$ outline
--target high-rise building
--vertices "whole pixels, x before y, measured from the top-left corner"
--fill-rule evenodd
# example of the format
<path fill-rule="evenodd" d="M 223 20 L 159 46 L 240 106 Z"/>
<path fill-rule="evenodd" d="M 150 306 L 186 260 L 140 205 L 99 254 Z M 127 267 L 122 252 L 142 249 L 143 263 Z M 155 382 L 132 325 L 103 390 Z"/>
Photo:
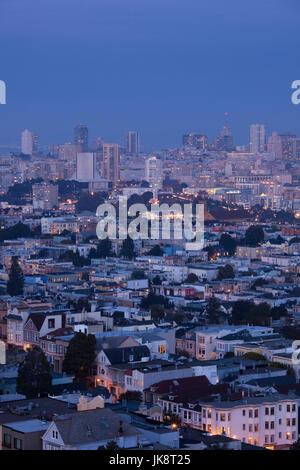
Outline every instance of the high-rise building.
<path fill-rule="evenodd" d="M 207 147 L 207 136 L 202 134 L 192 133 L 188 134 L 183 135 L 183 146 L 190 146 L 198 149 L 205 150 Z"/>
<path fill-rule="evenodd" d="M 162 160 L 159 159 L 155 156 L 148 158 L 145 163 L 145 180 L 149 183 L 151 187 L 159 189 L 161 186 L 163 178 L 162 164 Z"/>
<path fill-rule="evenodd" d="M 289 133 L 278 135 L 278 132 L 273 132 L 271 136 L 268 139 L 268 152 L 274 153 L 275 157 L 281 159 L 288 160 L 292 160 L 297 158 L 297 151 L 296 142 L 297 140 L 296 135 Z"/>
<path fill-rule="evenodd" d="M 102 153 L 101 170 L 102 178 L 106 179 L 115 183 L 120 179 L 120 165 L 119 148 L 118 144 L 103 143 L 102 149 Z"/>
<path fill-rule="evenodd" d="M 127 155 L 128 154 L 136 154 L 140 152 L 140 140 L 139 135 L 137 131 L 129 131 L 126 136 L 125 141 L 125 146 Z"/>
<path fill-rule="evenodd" d="M 97 178 L 95 154 L 92 152 L 77 152 L 76 167 L 76 177 L 77 181 L 87 182 L 95 180 Z"/>
<path fill-rule="evenodd" d="M 69 162 L 76 161 L 76 146 L 70 143 L 66 143 L 58 146 L 58 157 L 60 160 L 64 160 Z"/>
<path fill-rule="evenodd" d="M 33 132 L 27 129 L 22 132 L 21 139 L 21 151 L 23 154 L 30 155 L 34 154 L 37 151 L 38 147 L 38 139 L 37 135 Z"/>
<path fill-rule="evenodd" d="M 264 152 L 266 147 L 266 126 L 262 124 L 252 124 L 250 127 L 250 152 L 255 154 Z"/>
<path fill-rule="evenodd" d="M 295 159 L 294 150 L 294 143 L 296 139 L 296 135 L 290 133 L 280 134 L 282 150 L 282 158 L 286 160 L 291 160 Z"/>
<path fill-rule="evenodd" d="M 230 152 L 234 149 L 233 142 L 232 131 L 230 125 L 229 127 L 228 113 L 225 113 L 225 122 L 221 129 L 220 137 L 216 138 L 213 142 L 212 147 L 215 150 L 221 151 Z"/>
<path fill-rule="evenodd" d="M 87 152 L 88 150 L 88 127 L 85 125 L 79 125 L 75 127 L 74 132 L 74 142 L 78 153 L 79 152 Z"/>

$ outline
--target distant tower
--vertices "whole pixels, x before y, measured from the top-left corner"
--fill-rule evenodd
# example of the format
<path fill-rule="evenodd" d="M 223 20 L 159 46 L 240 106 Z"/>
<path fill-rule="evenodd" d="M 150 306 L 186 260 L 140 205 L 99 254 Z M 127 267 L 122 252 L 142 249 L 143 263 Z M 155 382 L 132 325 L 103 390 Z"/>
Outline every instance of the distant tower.
<path fill-rule="evenodd" d="M 76 148 L 77 152 L 87 152 L 88 150 L 88 127 L 85 125 L 79 125 L 75 127 L 74 132 L 74 141 Z"/>
<path fill-rule="evenodd" d="M 140 152 L 140 140 L 139 135 L 137 131 L 129 131 L 126 135 L 125 141 L 126 151 L 127 154 L 136 154 Z"/>
<path fill-rule="evenodd" d="M 262 124 L 252 124 L 250 127 L 250 152 L 253 153 L 261 153 L 265 151 L 266 145 L 266 126 Z"/>
<path fill-rule="evenodd" d="M 30 155 L 34 154 L 37 151 L 38 147 L 38 139 L 37 135 L 33 132 L 28 130 L 29 129 L 25 129 L 22 133 L 21 138 L 21 151 L 23 154 Z"/>
<path fill-rule="evenodd" d="M 102 150 L 102 159 L 101 163 L 102 169 L 101 174 L 102 172 L 102 178 L 106 179 L 113 182 L 113 183 L 117 183 L 120 178 L 120 161 L 119 148 L 118 144 L 112 143 L 113 144 L 107 143 L 103 143 Z"/>
<path fill-rule="evenodd" d="M 231 137 L 232 135 L 232 131 L 230 126 L 229 125 L 229 115 L 226 111 L 225 116 L 225 121 L 223 127 L 222 125 L 221 133 L 221 137 Z"/>

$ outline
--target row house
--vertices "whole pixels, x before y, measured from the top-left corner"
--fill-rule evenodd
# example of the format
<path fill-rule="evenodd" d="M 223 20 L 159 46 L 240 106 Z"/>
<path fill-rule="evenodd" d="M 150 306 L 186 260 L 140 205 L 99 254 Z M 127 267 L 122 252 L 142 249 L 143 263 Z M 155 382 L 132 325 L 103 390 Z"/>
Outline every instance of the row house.
<path fill-rule="evenodd" d="M 53 372 L 59 373 L 63 373 L 63 361 L 70 341 L 74 336 L 74 330 L 70 327 L 63 328 L 59 328 L 45 335 L 40 338 L 40 346 L 45 355 L 47 359 L 51 365 Z"/>
<path fill-rule="evenodd" d="M 195 330 L 185 331 L 181 331 L 179 330 L 176 334 L 176 353 L 178 354 L 182 354 L 187 355 L 192 358 L 196 358 L 196 335 L 194 331 Z"/>
<path fill-rule="evenodd" d="M 236 401 L 231 401 L 199 402 L 201 409 L 201 429 L 214 434 L 225 434 L 246 443 L 262 446 L 272 449 L 288 449 L 292 443 L 298 440 L 298 398 L 295 396 L 290 396 L 274 394 L 269 396 L 259 397 L 251 397 Z"/>
<path fill-rule="evenodd" d="M 42 337 L 55 330 L 59 328 L 63 328 L 65 324 L 65 314 L 52 312 L 48 314 L 39 314 L 37 313 L 29 315 L 26 322 L 24 326 L 24 348 L 25 350 L 32 347 L 33 345 L 40 346 L 40 342 Z"/>
<path fill-rule="evenodd" d="M 204 376 L 211 383 L 215 384 L 217 379 L 217 374 L 216 365 L 202 365 L 198 362 L 186 363 L 174 363 L 166 361 L 153 361 L 143 364 L 136 364 L 130 370 L 126 371 L 125 386 L 126 391 L 139 391 L 142 393 L 154 384 L 160 383 L 162 381 L 177 381 L 183 379 L 198 378 L 196 377 Z"/>
<path fill-rule="evenodd" d="M 152 289 L 154 293 L 154 294 L 158 295 L 169 296 L 173 296 L 178 297 L 176 296 L 187 298 L 194 298 L 195 296 L 195 288 L 193 287 L 181 286 L 175 286 L 169 285 L 171 286 L 159 285 L 157 286 L 153 285 Z"/>

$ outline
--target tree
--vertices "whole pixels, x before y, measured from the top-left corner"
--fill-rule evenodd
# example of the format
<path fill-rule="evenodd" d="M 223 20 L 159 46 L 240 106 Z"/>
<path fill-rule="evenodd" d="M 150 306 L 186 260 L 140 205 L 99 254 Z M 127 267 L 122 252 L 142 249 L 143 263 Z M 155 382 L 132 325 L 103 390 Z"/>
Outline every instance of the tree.
<path fill-rule="evenodd" d="M 28 398 L 34 398 L 39 396 L 48 394 L 51 386 L 52 380 L 49 362 L 48 362 L 44 353 L 39 347 L 34 345 L 27 353 L 23 362 L 19 365 L 18 372 L 16 389 L 17 393 L 23 394 Z"/>
<path fill-rule="evenodd" d="M 192 284 L 200 281 L 199 280 L 199 279 L 197 275 L 193 273 L 189 273 L 185 281 L 185 283 L 192 283 Z"/>
<path fill-rule="evenodd" d="M 229 256 L 233 256 L 235 252 L 237 244 L 236 240 L 228 234 L 226 233 L 221 235 L 219 243 L 220 249 L 221 250 L 225 252 Z"/>
<path fill-rule="evenodd" d="M 266 358 L 261 354 L 254 352 L 247 352 L 249 353 L 245 353 L 242 357 L 245 359 L 247 359 L 255 361 L 267 362 Z"/>
<path fill-rule="evenodd" d="M 142 270 L 134 270 L 131 275 L 131 279 L 137 280 L 144 279 L 145 279 L 146 275 L 145 277 L 145 272 Z"/>
<path fill-rule="evenodd" d="M 150 305 L 151 317 L 154 321 L 159 321 L 163 319 L 165 315 L 165 313 L 164 309 L 161 305 L 155 304 L 151 306 Z"/>
<path fill-rule="evenodd" d="M 104 258 L 112 256 L 112 243 L 110 239 L 106 238 L 102 240 L 101 240 L 97 247 L 96 259 L 97 258 Z"/>
<path fill-rule="evenodd" d="M 95 347 L 96 341 L 95 336 L 90 334 L 86 336 L 84 333 L 78 332 L 71 340 L 68 346 L 66 354 L 63 363 L 63 371 L 67 373 L 75 376 L 75 379 L 82 379 L 88 377 L 90 374 L 90 369 L 92 365 L 95 358 Z"/>
<path fill-rule="evenodd" d="M 155 285 L 161 285 L 161 278 L 157 275 L 153 278 L 152 283 Z"/>
<path fill-rule="evenodd" d="M 254 307 L 254 303 L 253 301 L 245 300 L 239 300 L 241 301 L 236 301 L 233 306 L 231 315 L 233 324 L 241 324 L 245 323 L 246 319 L 248 316 L 250 312 Z"/>
<path fill-rule="evenodd" d="M 121 252 L 120 253 L 121 257 L 123 257 L 129 259 L 133 259 L 135 255 L 134 248 L 134 243 L 132 239 L 128 237 L 123 241 Z"/>
<path fill-rule="evenodd" d="M 149 256 L 157 256 L 162 257 L 164 254 L 163 250 L 161 249 L 159 245 L 155 245 L 153 248 L 152 247 L 148 253 Z"/>
<path fill-rule="evenodd" d="M 214 296 L 212 296 L 209 300 L 207 305 L 206 308 L 206 312 L 208 319 L 209 323 L 214 324 L 218 324 L 220 321 L 220 317 L 222 313 L 220 308 L 221 306 L 219 300 Z"/>
<path fill-rule="evenodd" d="M 288 449 L 290 450 L 294 450 L 299 451 L 300 449 L 300 438 L 298 438 L 298 440 L 294 442 L 290 448 Z"/>
<path fill-rule="evenodd" d="M 224 265 L 226 266 L 222 266 L 218 268 L 218 273 L 217 280 L 229 279 L 233 279 L 235 276 L 234 271 L 231 265 L 229 264 Z"/>
<path fill-rule="evenodd" d="M 245 234 L 245 242 L 246 246 L 250 246 L 255 247 L 262 243 L 264 240 L 264 232 L 261 226 L 257 225 L 251 225 L 247 230 Z"/>
<path fill-rule="evenodd" d="M 116 441 L 111 440 L 113 441 L 109 441 L 106 446 L 106 450 L 113 451 L 120 449 L 116 442 Z"/>
<path fill-rule="evenodd" d="M 9 279 L 7 283 L 7 292 L 10 296 L 14 296 L 23 295 L 24 285 L 24 279 L 23 272 L 19 265 L 17 257 L 13 256 L 12 259 L 12 263 L 9 272 Z"/>

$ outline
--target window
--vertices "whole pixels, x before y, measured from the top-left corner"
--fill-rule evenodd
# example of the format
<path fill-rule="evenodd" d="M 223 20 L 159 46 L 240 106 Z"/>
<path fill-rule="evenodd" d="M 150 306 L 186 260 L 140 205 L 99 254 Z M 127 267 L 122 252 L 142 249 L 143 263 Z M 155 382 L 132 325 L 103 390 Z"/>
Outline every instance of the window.
<path fill-rule="evenodd" d="M 254 414 L 255 418 L 259 417 L 258 416 L 258 409 L 255 409 Z"/>
<path fill-rule="evenodd" d="M 58 439 L 58 432 L 54 430 L 52 432 L 52 436 L 54 439 Z"/>
<path fill-rule="evenodd" d="M 249 418 L 252 418 L 253 417 L 253 413 L 252 410 L 249 410 Z"/>
<path fill-rule="evenodd" d="M 246 410 L 244 408 L 242 411 L 242 415 L 245 416 L 246 414 Z"/>
<path fill-rule="evenodd" d="M 221 413 L 220 416 L 220 420 L 222 421 L 226 421 L 226 417 L 225 413 Z"/>
<path fill-rule="evenodd" d="M 275 409 L 276 408 L 272 407 L 270 409 L 270 414 L 273 415 L 274 415 L 275 411 Z"/>
<path fill-rule="evenodd" d="M 4 434 L 3 439 L 3 445 L 6 447 L 11 448 L 11 436 L 8 434 Z"/>
<path fill-rule="evenodd" d="M 269 408 L 265 408 L 265 415 L 269 415 Z"/>
<path fill-rule="evenodd" d="M 48 328 L 55 328 L 55 319 L 48 319 Z"/>
<path fill-rule="evenodd" d="M 292 406 L 292 411 L 295 412 L 296 410 L 296 406 L 294 403 Z"/>
<path fill-rule="evenodd" d="M 20 450 L 22 450 L 23 446 L 22 444 L 22 440 L 18 439 L 19 438 L 14 438 L 14 448 Z"/>
<path fill-rule="evenodd" d="M 269 429 L 269 422 L 265 422 L 265 429 Z"/>
<path fill-rule="evenodd" d="M 290 412 L 291 408 L 290 405 L 287 405 L 286 408 L 287 412 Z"/>
<path fill-rule="evenodd" d="M 161 354 L 165 354 L 166 352 L 166 345 L 159 345 L 158 349 L 158 353 Z"/>

